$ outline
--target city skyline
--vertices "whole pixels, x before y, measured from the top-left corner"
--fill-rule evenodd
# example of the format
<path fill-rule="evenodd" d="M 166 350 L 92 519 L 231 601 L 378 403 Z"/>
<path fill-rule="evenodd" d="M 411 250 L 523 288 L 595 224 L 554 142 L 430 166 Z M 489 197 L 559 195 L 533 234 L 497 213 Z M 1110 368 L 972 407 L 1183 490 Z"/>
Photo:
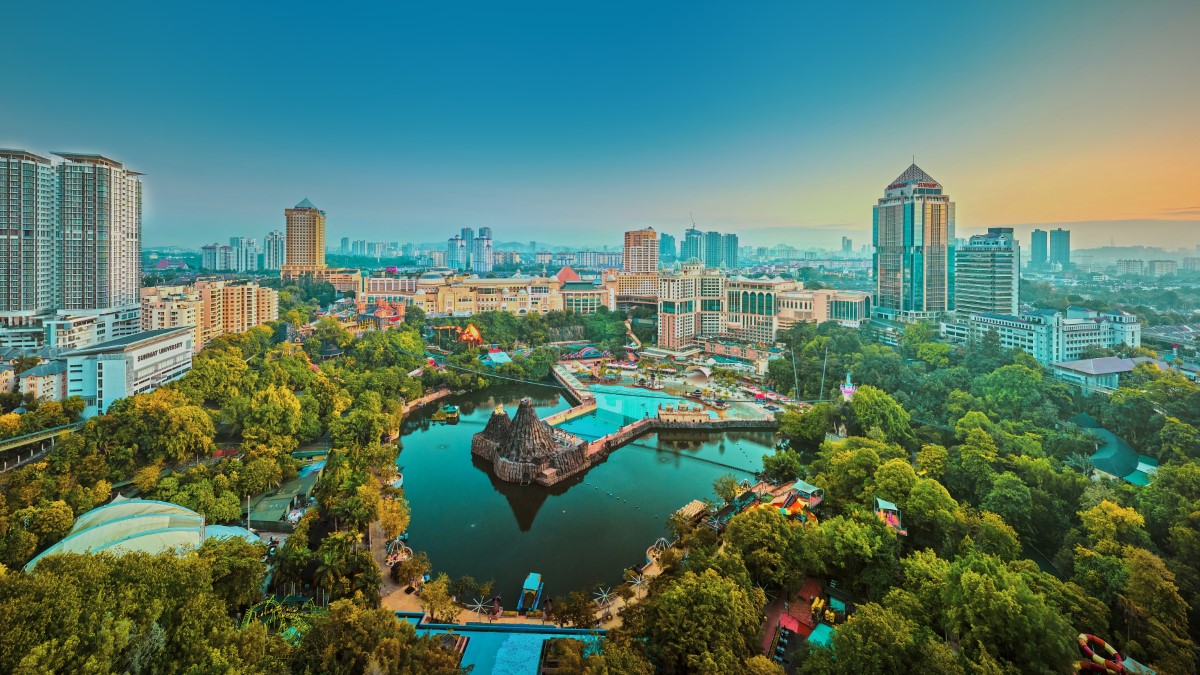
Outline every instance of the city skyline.
<path fill-rule="evenodd" d="M 552 240 L 569 229 L 585 244 L 616 242 L 624 230 L 648 227 L 677 234 L 690 226 L 736 233 L 746 243 L 836 246 L 842 236 L 865 242 L 871 217 L 860 205 L 912 159 L 954 186 L 964 236 L 1007 225 L 1023 242 L 1032 228 L 1072 228 L 1079 248 L 1109 242 L 1173 245 L 1200 220 L 1193 180 L 1200 174 L 1200 138 L 1190 121 L 1200 90 L 1185 86 L 1200 49 L 1188 32 L 1200 13 L 1195 3 L 1092 3 L 1084 14 L 1067 7 L 1007 3 L 1004 7 L 929 6 L 947 28 L 919 46 L 919 63 L 945 85 L 931 95 L 892 73 L 910 69 L 911 35 L 928 18 L 900 6 L 881 5 L 855 17 L 835 8 L 799 7 L 740 16 L 708 7 L 641 9 L 635 22 L 618 6 L 581 20 L 552 5 L 522 17 L 484 6 L 464 17 L 429 8 L 351 17 L 318 5 L 281 16 L 266 8 L 245 7 L 237 22 L 176 8 L 81 7 L 66 13 L 29 4 L 12 9 L 10 47 L 33 50 L 45 24 L 64 42 L 86 37 L 103 11 L 110 42 L 129 45 L 135 54 L 120 81 L 49 51 L 37 69 L 13 68 L 5 77 L 25 103 L 0 109 L 0 146 L 44 152 L 63 146 L 104 153 L 146 172 L 145 244 L 193 246 L 282 228 L 279 208 L 308 196 L 334 215 L 329 231 L 372 240 L 415 240 L 428 231 L 490 226 L 519 238 Z M 266 49 L 265 44 L 319 26 L 328 50 Z M 312 105 L 280 106 L 298 88 L 309 90 Z M 198 64 L 192 57 L 215 39 L 227 47 Z M 166 39 L 160 28 L 186 21 L 192 29 Z M 81 96 L 97 103 L 86 116 L 77 113 Z M 390 37 L 395 27 L 417 26 L 400 41 Z"/>

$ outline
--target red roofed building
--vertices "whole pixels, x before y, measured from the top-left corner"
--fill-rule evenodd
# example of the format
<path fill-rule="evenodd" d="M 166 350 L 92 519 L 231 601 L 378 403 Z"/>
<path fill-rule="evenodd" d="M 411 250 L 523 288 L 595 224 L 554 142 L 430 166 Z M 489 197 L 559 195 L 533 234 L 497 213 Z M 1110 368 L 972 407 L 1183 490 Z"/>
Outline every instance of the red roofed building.
<path fill-rule="evenodd" d="M 569 266 L 565 266 L 554 276 L 560 283 L 573 282 L 578 282 L 582 281 L 578 274 Z"/>

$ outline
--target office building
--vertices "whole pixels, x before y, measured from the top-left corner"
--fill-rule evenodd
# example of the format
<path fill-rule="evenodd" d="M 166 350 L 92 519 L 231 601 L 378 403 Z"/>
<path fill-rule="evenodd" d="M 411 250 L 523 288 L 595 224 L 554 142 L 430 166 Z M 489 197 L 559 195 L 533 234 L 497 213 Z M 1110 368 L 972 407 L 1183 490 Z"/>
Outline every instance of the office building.
<path fill-rule="evenodd" d="M 1031 232 L 1030 255 L 1028 266 L 1030 269 L 1037 270 L 1045 269 L 1048 265 L 1049 261 L 1048 252 L 1048 234 L 1045 230 L 1035 229 Z"/>
<path fill-rule="evenodd" d="M 1136 317 L 1117 309 L 1102 313 L 1078 307 L 1070 307 L 1065 314 L 1054 310 L 1040 310 L 1018 315 L 993 313 L 973 314 L 963 319 L 942 323 L 943 336 L 954 342 L 979 341 L 990 332 L 995 331 L 1002 347 L 1021 349 L 1045 365 L 1063 361 L 1078 360 L 1084 349 L 1091 346 L 1114 348 L 1122 346 L 1141 346 L 1141 327 Z"/>
<path fill-rule="evenodd" d="M 875 311 L 885 317 L 903 320 L 916 320 L 934 318 L 953 308 L 953 243 L 955 236 L 955 205 L 943 191 L 943 186 L 913 163 L 885 189 L 885 193 L 873 208 L 873 242 L 875 253 L 873 264 L 876 281 Z"/>
<path fill-rule="evenodd" d="M 461 228 L 460 236 L 463 241 L 464 249 L 464 255 L 460 269 L 467 270 L 471 269 L 471 257 L 474 251 L 474 246 L 475 234 L 473 229 L 468 227 Z"/>
<path fill-rule="evenodd" d="M 294 207 L 285 209 L 286 227 L 286 262 L 283 268 L 285 278 L 309 274 L 326 268 L 326 213 L 315 206 L 309 199 L 305 198 Z"/>
<path fill-rule="evenodd" d="M 704 232 L 703 245 L 703 255 L 701 259 L 706 267 L 714 269 L 719 269 L 724 267 L 724 239 L 721 233 L 714 231 Z"/>
<path fill-rule="evenodd" d="M 624 235 L 624 247 L 623 270 L 628 273 L 656 273 L 659 266 L 659 244 L 658 235 L 653 228 L 647 228 L 642 230 L 626 231 Z"/>
<path fill-rule="evenodd" d="M 704 250 L 705 234 L 693 227 L 685 231 L 683 243 L 681 244 L 680 259 L 682 262 L 686 263 L 693 259 L 700 260 L 703 264 L 704 256 Z"/>
<path fill-rule="evenodd" d="M 339 253 L 345 255 L 350 254 L 351 250 L 350 245 L 350 241 L 349 237 L 342 237 L 340 241 Z"/>
<path fill-rule="evenodd" d="M 173 328 L 139 333 L 75 350 L 64 355 L 67 374 L 67 396 L 80 396 L 86 404 L 84 416 L 103 414 L 111 403 L 122 398 L 148 392 L 183 376 L 191 368 L 193 351 L 193 331 L 189 328 Z"/>
<path fill-rule="evenodd" d="M 841 250 L 843 255 L 847 256 L 851 255 L 853 249 L 853 245 L 852 240 L 848 237 L 843 236 L 841 239 Z"/>
<path fill-rule="evenodd" d="M 269 233 L 265 239 L 263 262 L 263 269 L 268 270 L 281 270 L 286 262 L 286 237 L 282 231 L 276 230 Z"/>
<path fill-rule="evenodd" d="M 721 267 L 728 270 L 734 270 L 738 268 L 739 264 L 739 246 L 738 237 L 736 234 L 728 233 L 722 235 L 721 244 Z"/>
<path fill-rule="evenodd" d="M 1069 270 L 1071 266 L 1070 247 L 1070 231 L 1059 228 L 1049 232 L 1049 264 L 1064 271 Z"/>
<path fill-rule="evenodd" d="M 1015 314 L 1019 313 L 1020 259 L 1020 249 L 1011 228 L 989 228 L 987 234 L 971 236 L 966 244 L 955 252 L 955 310 L 960 313 L 982 313 Z"/>
<path fill-rule="evenodd" d="M 670 263 L 675 261 L 678 257 L 678 251 L 675 236 L 664 233 L 660 234 L 659 245 L 659 257 L 660 263 Z"/>

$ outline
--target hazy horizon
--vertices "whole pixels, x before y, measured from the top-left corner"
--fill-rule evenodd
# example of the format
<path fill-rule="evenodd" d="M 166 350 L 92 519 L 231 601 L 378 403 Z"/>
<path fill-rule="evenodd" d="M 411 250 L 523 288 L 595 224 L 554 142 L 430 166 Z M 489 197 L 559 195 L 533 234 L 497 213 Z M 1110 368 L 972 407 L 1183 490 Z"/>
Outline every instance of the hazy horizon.
<path fill-rule="evenodd" d="M 43 153 L 63 149 L 104 153 L 145 174 L 144 244 L 199 246 L 284 228 L 283 209 L 307 197 L 329 213 L 329 240 L 439 241 L 464 227 L 491 226 L 500 240 L 616 245 L 624 230 L 648 226 L 678 235 L 694 221 L 700 229 L 737 232 L 747 245 L 836 246 L 843 235 L 868 244 L 872 204 L 914 158 L 956 201 L 959 233 L 1015 224 L 1019 236 L 1036 226 L 1072 228 L 1074 246 L 1125 245 L 1191 246 L 1200 218 L 1200 135 L 1194 121 L 1200 87 L 1190 87 L 1200 48 L 1190 31 L 1200 17 L 1200 3 L 1004 3 L 932 3 L 917 11 L 892 3 L 850 12 L 835 6 L 787 6 L 741 13 L 722 5 L 608 5 L 590 10 L 550 3 L 516 12 L 507 6 L 394 8 L 349 12 L 327 5 L 290 5 L 285 14 L 257 4 L 240 8 L 236 21 L 199 7 L 152 4 L 52 6 L 29 3 L 10 8 L 6 42 L 13 54 L 29 54 L 30 65 L 6 71 L 6 91 L 21 93 L 19 103 L 0 106 L 0 145 Z M 82 58 L 64 45 L 89 43 L 100 24 L 112 58 Z M 935 15 L 940 29 L 924 30 Z"/>

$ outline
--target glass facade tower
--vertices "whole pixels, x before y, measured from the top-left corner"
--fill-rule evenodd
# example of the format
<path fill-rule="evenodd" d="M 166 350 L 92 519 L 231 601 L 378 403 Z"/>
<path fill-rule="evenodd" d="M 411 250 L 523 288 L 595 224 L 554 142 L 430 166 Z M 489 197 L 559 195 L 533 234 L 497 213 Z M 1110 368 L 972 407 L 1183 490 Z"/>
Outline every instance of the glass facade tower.
<path fill-rule="evenodd" d="M 891 318 L 912 319 L 932 318 L 953 308 L 954 286 L 954 269 L 955 205 L 943 191 L 943 186 L 913 163 L 886 188 L 873 210 L 874 271 L 876 278 L 876 308 L 878 313 Z"/>

